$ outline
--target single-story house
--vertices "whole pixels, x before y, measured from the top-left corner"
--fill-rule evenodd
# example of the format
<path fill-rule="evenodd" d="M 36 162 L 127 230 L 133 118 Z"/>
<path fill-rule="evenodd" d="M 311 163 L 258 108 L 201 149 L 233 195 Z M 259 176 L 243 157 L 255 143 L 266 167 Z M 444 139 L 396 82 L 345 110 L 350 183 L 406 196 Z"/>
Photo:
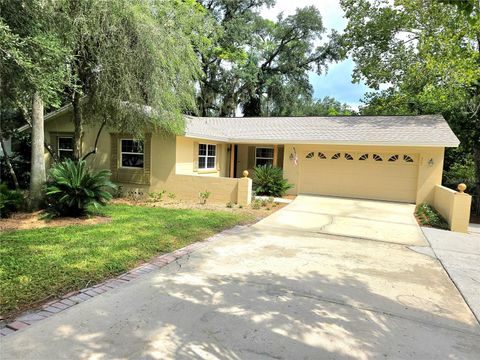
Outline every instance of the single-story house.
<path fill-rule="evenodd" d="M 97 154 L 88 159 L 93 167 L 111 169 L 113 180 L 127 189 L 143 192 L 164 190 L 175 193 L 180 198 L 197 197 L 199 192 L 207 190 L 211 192 L 211 199 L 215 201 L 244 203 L 249 201 L 242 198 L 252 190 L 239 187 L 244 170 L 250 171 L 257 165 L 270 165 L 283 168 L 284 177 L 293 185 L 289 194 L 315 194 L 394 201 L 410 203 L 434 202 L 436 189 L 441 183 L 445 147 L 458 147 L 459 141 L 441 114 L 416 116 L 355 116 L 309 117 L 208 118 L 187 116 L 184 134 L 179 136 L 148 133 L 141 139 L 105 129 L 100 135 Z M 73 127 L 71 108 L 67 106 L 45 116 L 45 137 L 61 158 L 73 152 Z M 86 127 L 83 145 L 83 153 L 93 150 L 98 128 Z"/>

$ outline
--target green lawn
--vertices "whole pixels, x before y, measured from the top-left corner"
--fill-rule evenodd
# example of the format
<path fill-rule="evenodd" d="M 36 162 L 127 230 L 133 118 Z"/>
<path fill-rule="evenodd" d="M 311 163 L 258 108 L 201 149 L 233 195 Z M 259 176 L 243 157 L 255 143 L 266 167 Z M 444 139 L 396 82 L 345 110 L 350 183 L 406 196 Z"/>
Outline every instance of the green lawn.
<path fill-rule="evenodd" d="M 249 220 L 248 216 L 229 212 L 200 210 L 168 209 L 121 205 L 109 205 L 102 211 L 113 219 L 109 224 L 74 226 L 13 231 L 0 234 L 0 314 L 5 316 L 37 302 L 94 284 L 132 268 L 142 260 L 147 260 L 158 254 L 169 252 L 205 238 L 217 232 Z"/>

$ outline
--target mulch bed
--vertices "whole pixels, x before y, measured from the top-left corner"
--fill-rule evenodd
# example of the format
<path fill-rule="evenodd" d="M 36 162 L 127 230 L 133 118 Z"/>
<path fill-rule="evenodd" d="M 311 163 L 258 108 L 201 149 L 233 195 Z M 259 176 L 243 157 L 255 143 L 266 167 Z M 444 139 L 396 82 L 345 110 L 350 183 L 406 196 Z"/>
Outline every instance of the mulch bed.
<path fill-rule="evenodd" d="M 66 217 L 53 219 L 51 220 L 41 219 L 41 211 L 31 213 L 25 213 L 21 212 L 13 214 L 10 218 L 0 219 L 0 231 L 22 230 L 49 227 L 58 227 L 74 225 L 93 225 L 111 222 L 111 218 L 104 216 L 97 216 L 77 218 Z"/>

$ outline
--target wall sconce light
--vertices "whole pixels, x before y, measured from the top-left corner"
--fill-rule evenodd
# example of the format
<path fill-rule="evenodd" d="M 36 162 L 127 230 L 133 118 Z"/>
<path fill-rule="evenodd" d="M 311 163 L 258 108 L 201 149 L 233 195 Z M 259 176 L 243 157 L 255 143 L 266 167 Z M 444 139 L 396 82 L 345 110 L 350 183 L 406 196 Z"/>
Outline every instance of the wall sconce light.
<path fill-rule="evenodd" d="M 434 161 L 432 157 L 428 162 L 429 167 L 432 167 L 434 165 Z"/>

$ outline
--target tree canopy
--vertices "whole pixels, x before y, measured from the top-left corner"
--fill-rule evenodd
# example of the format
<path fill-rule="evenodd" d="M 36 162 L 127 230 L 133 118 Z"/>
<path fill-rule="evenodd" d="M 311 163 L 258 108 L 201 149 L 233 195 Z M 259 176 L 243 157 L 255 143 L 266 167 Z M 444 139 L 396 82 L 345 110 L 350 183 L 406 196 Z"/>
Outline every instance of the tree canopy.
<path fill-rule="evenodd" d="M 378 90 L 382 84 L 389 87 L 385 90 L 370 94 L 365 99 L 367 106 L 361 109 L 361 113 L 376 114 L 409 114 L 442 113 L 460 138 L 464 150 L 473 154 L 477 170 L 477 194 L 480 192 L 480 5 L 477 1 L 469 0 L 464 2 L 428 0 L 397 0 L 393 3 L 387 0 L 340 0 L 348 22 L 345 32 L 340 38 L 341 43 L 352 57 L 356 65 L 353 75 L 355 81 L 363 80 L 369 86 Z"/>
<path fill-rule="evenodd" d="M 102 0 L 62 0 L 57 2 L 57 22 L 62 44 L 69 52 L 69 61 L 67 65 L 69 82 L 65 89 L 66 98 L 73 104 L 75 128 L 75 156 L 79 157 L 84 123 L 91 122 L 103 124 L 115 129 L 140 135 L 147 124 L 164 131 L 177 134 L 183 131 L 183 113 L 195 110 L 195 81 L 201 73 L 189 34 L 194 26 L 193 22 L 199 22 L 198 9 L 192 1 Z M 90 113 L 84 118 L 83 111 Z"/>
<path fill-rule="evenodd" d="M 201 82 L 197 100 L 200 113 L 205 116 L 210 115 L 233 116 L 239 107 L 245 116 L 271 115 L 277 109 L 288 109 L 312 99 L 312 89 L 308 79 L 308 72 L 314 70 L 320 73 L 324 70 L 326 62 L 338 56 L 330 46 L 319 45 L 325 31 L 319 11 L 313 6 L 298 9 L 294 14 L 287 16 L 280 14 L 275 21 L 262 18 L 259 13 L 260 7 L 273 5 L 274 1 L 262 0 L 240 0 L 236 1 L 214 0 L 212 1 L 201 1 L 215 21 L 214 35 L 210 37 L 212 41 L 211 46 L 199 55 L 205 75 Z"/>

